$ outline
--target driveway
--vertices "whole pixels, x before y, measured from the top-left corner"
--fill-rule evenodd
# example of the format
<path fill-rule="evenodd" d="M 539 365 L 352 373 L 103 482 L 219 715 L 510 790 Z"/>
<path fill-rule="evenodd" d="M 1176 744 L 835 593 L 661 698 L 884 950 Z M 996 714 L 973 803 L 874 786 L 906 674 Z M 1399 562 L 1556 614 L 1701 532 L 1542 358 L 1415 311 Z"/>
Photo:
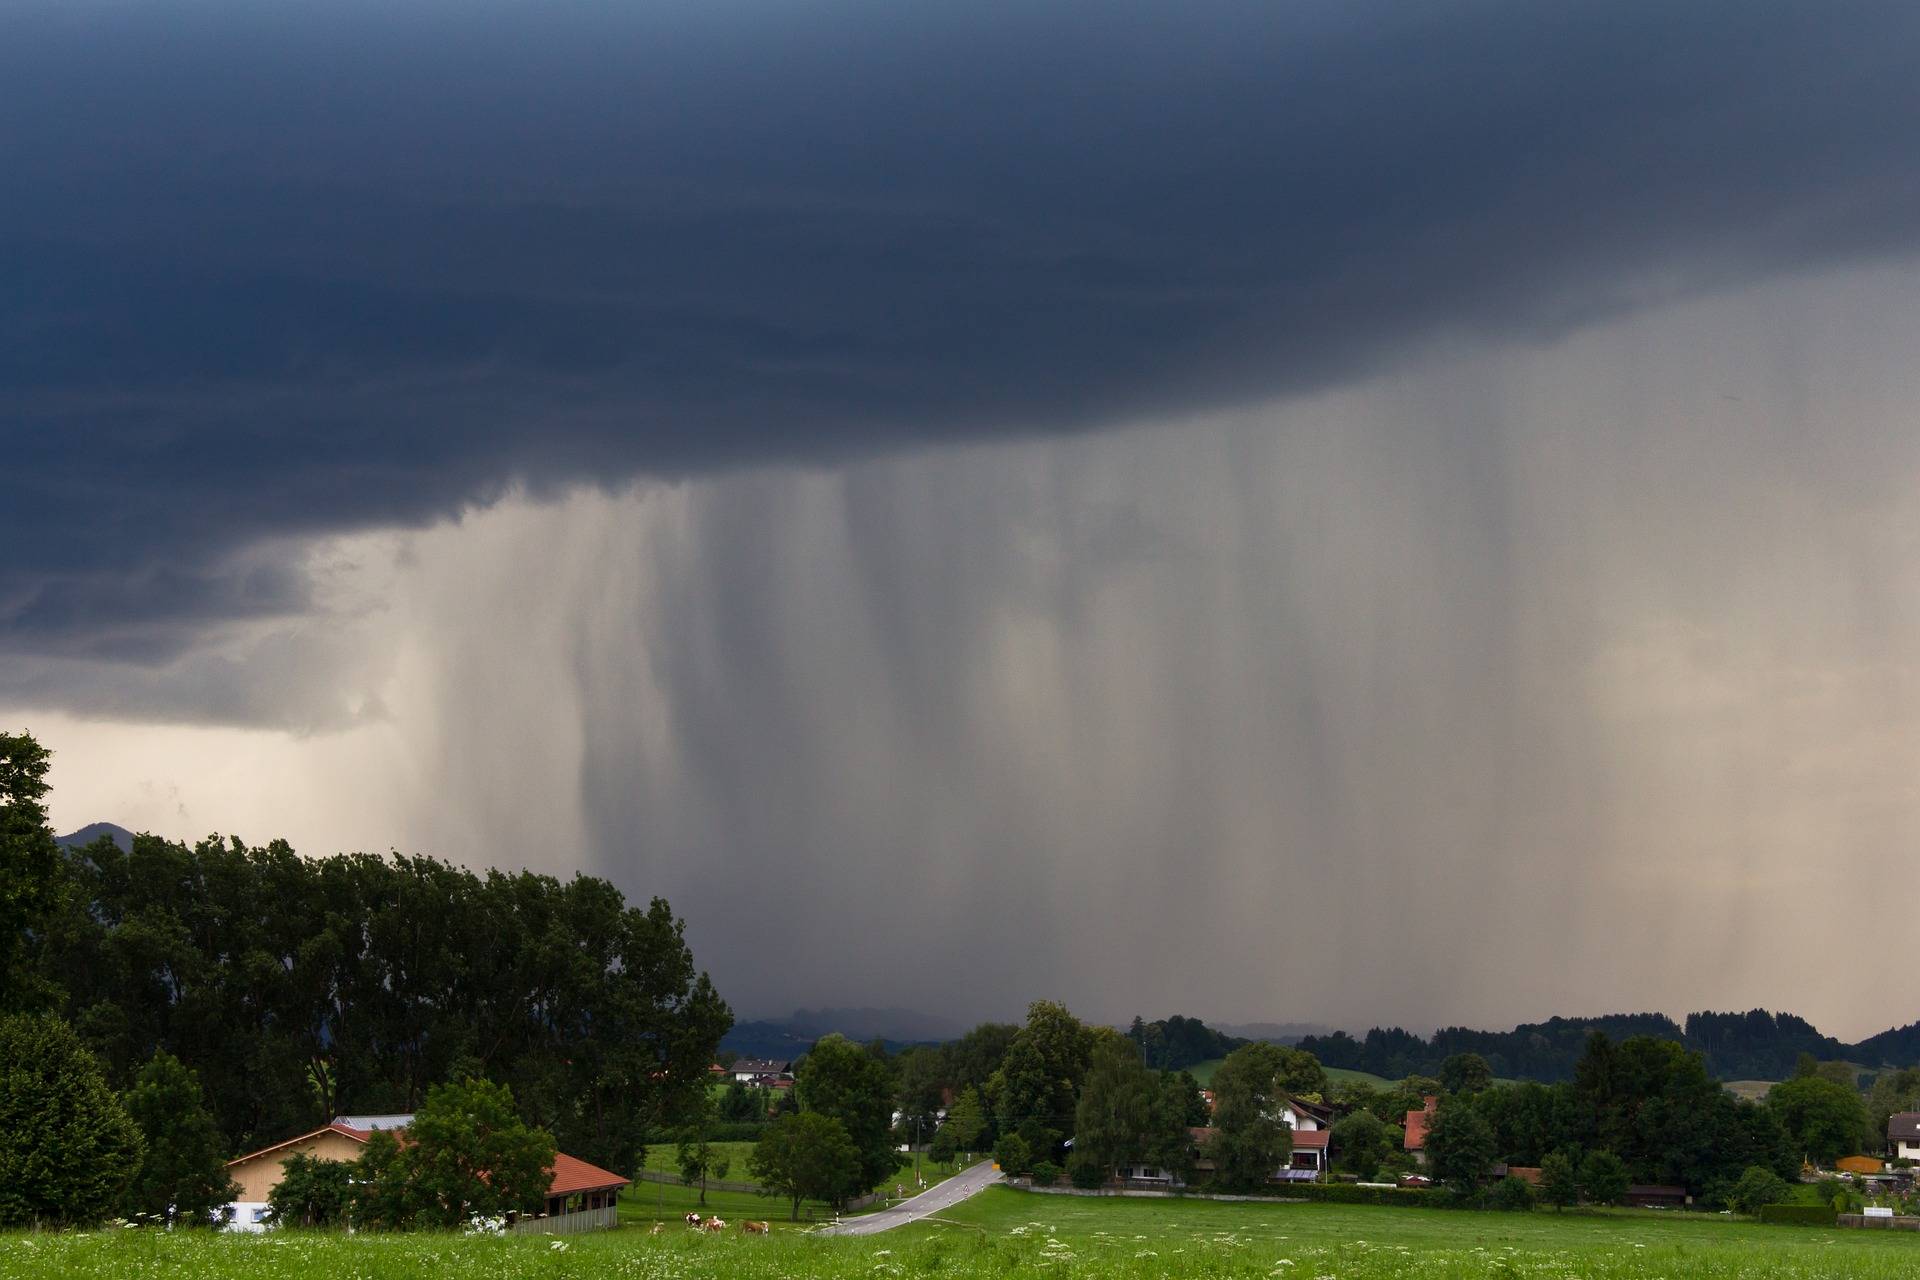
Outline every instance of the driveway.
<path fill-rule="evenodd" d="M 916 1221 L 956 1205 L 1002 1179 L 1002 1174 L 989 1158 L 918 1195 L 890 1208 L 866 1215 L 848 1218 L 822 1229 L 821 1234 L 859 1236 L 879 1233 Z"/>

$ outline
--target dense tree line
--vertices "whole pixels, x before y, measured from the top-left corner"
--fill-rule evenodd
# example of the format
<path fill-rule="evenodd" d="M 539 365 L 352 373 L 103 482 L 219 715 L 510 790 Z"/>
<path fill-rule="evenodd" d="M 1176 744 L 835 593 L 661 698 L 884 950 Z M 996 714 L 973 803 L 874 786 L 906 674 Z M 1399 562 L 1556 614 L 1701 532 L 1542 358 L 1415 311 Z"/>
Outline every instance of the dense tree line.
<path fill-rule="evenodd" d="M 162 1053 L 195 1074 L 225 1149 L 235 1153 L 312 1128 L 339 1112 L 416 1111 L 434 1085 L 471 1075 L 509 1085 L 524 1119 L 550 1132 L 565 1151 L 625 1173 L 636 1167 L 643 1144 L 683 1118 L 705 1090 L 708 1064 L 732 1016 L 686 947 L 682 925 L 662 899 L 637 908 L 606 880 L 465 869 L 429 858 L 356 854 L 307 859 L 280 841 L 260 848 L 213 838 L 192 846 L 140 835 L 125 853 L 107 838 L 71 852 L 56 847 L 44 814 L 46 752 L 26 735 L 0 735 L 0 998 L 7 1006 L 60 1016 L 100 1061 L 110 1086 L 124 1090 Z"/>
<path fill-rule="evenodd" d="M 1138 1047 L 1146 1065 L 1153 1070 L 1182 1070 L 1201 1063 L 1223 1058 L 1249 1041 L 1209 1028 L 1201 1019 L 1176 1016 L 1148 1023 L 1136 1015 L 1126 1035 Z"/>
<path fill-rule="evenodd" d="M 1852 1047 L 1820 1033 L 1809 1022 L 1790 1014 L 1756 1010 L 1745 1013 L 1693 1013 L 1681 1024 L 1663 1014 L 1625 1014 L 1586 1019 L 1555 1018 L 1497 1033 L 1449 1026 L 1426 1038 L 1399 1028 L 1375 1028 L 1357 1038 L 1345 1032 L 1303 1038 L 1299 1044 L 1327 1066 L 1361 1070 L 1396 1080 L 1412 1074 L 1436 1075 L 1448 1057 L 1472 1053 L 1485 1059 L 1495 1076 L 1551 1082 L 1572 1079 L 1590 1033 L 1599 1032 L 1617 1040 L 1643 1036 L 1672 1041 L 1703 1055 L 1708 1072 L 1723 1080 L 1781 1080 L 1791 1074 L 1803 1053 L 1821 1060 L 1851 1059 L 1873 1066 L 1920 1061 L 1920 1025 L 1887 1032 Z"/>
<path fill-rule="evenodd" d="M 1609 1157 L 1595 1166 L 1597 1178 L 1619 1161 L 1625 1182 L 1679 1185 L 1708 1202 L 1723 1203 L 1747 1168 L 1762 1167 L 1783 1176 L 1795 1176 L 1804 1155 L 1827 1158 L 1858 1148 L 1864 1137 L 1864 1111 L 1858 1095 L 1814 1077 L 1818 1099 L 1799 1109 L 1773 1102 L 1763 1105 L 1736 1098 L 1707 1072 L 1704 1056 L 1672 1040 L 1642 1035 L 1617 1042 L 1598 1032 L 1591 1033 L 1569 1081 L 1484 1086 L 1469 1092 L 1449 1093 L 1431 1081 L 1442 1102 L 1428 1130 L 1427 1148 L 1437 1176 L 1468 1189 L 1493 1161 L 1542 1168 L 1556 1156 L 1556 1166 L 1580 1168 L 1597 1152 Z M 1404 1088 L 1383 1091 L 1352 1083 L 1335 1093 L 1341 1109 L 1370 1111 L 1383 1124 L 1403 1121 L 1410 1100 Z M 1853 1107 L 1853 1120 L 1836 1122 L 1827 1107 L 1835 1097 Z M 1830 1150 L 1835 1123 L 1846 1129 L 1841 1151 Z M 1596 1184 L 1611 1191 L 1610 1175 Z"/>

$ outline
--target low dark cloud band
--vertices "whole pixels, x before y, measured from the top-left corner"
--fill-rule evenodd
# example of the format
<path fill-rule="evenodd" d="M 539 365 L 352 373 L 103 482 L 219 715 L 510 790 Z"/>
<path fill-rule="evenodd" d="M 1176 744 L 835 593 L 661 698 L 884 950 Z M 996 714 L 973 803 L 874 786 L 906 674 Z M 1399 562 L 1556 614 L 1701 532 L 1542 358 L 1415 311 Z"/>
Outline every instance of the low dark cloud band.
<path fill-rule="evenodd" d="M 1649 300 L 1913 248 L 1920 225 L 1920 94 L 1904 60 L 1920 32 L 1911 4 L 1483 4 L 866 4 L 327 6 L 304 14 L 239 3 L 12 6 L 1 43 L 0 385 L 0 648 L 148 662 L 181 652 L 204 625 L 304 606 L 299 574 L 256 553 L 263 541 L 441 517 L 505 489 L 843 458 L 930 443 L 1063 431 L 1300 391 L 1367 374 L 1435 339 L 1535 342 Z"/>

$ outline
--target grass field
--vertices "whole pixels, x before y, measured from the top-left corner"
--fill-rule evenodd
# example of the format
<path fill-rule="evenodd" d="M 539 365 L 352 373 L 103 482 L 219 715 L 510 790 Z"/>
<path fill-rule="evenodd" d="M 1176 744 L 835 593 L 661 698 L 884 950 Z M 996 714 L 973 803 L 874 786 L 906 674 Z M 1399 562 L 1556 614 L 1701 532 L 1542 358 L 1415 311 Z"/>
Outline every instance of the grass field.
<path fill-rule="evenodd" d="M 1744 1099 L 1757 1102 L 1762 1101 L 1776 1082 L 1760 1080 L 1738 1080 L 1725 1082 L 1726 1090 Z"/>
<path fill-rule="evenodd" d="M 1225 1059 L 1218 1058 L 1195 1064 L 1186 1069 L 1202 1087 L 1210 1087 L 1214 1073 Z"/>
<path fill-rule="evenodd" d="M 623 1223 L 647 1225 L 654 1221 L 678 1222 L 687 1212 L 696 1210 L 731 1221 L 744 1218 L 762 1220 L 785 1219 L 789 1211 L 788 1202 L 747 1192 L 708 1190 L 704 1209 L 699 1202 L 698 1189 L 674 1183 L 638 1182 L 622 1194 L 618 1210 Z M 725 1181 L 750 1181 L 745 1157 L 753 1143 L 725 1143 L 732 1161 Z M 677 1173 L 672 1144 L 647 1148 L 646 1169 Z M 923 1155 L 920 1163 L 921 1176 L 929 1187 L 952 1176 L 961 1166 L 936 1162 Z M 913 1167 L 910 1163 L 878 1187 L 890 1196 L 896 1185 L 904 1185 L 910 1195 L 913 1191 Z M 830 1206 L 811 1201 L 802 1210 L 813 1224 L 833 1217 Z"/>
<path fill-rule="evenodd" d="M 1378 1089 L 1390 1089 L 1399 1082 L 1360 1070 L 1332 1067 L 1325 1067 L 1325 1073 L 1331 1085 L 1352 1082 L 1363 1083 Z M 1187 1068 L 1204 1088 L 1210 1086 L 1213 1074 L 1225 1059 L 1213 1059 Z M 1514 1081 L 1499 1079 L 1495 1083 L 1508 1084 Z"/>
<path fill-rule="evenodd" d="M 1920 1237 L 1902 1233 L 1768 1227 L 1701 1215 L 1623 1211 L 1600 1214 L 1507 1214 L 1315 1204 L 1248 1204 L 1043 1196 L 996 1188 L 933 1221 L 877 1237 L 834 1240 L 788 1231 L 769 1238 L 698 1235 L 670 1226 L 656 1237 L 637 1227 L 561 1241 L 542 1237 L 359 1236 L 286 1232 L 254 1237 L 154 1231 L 0 1236 L 0 1280 L 55 1280 L 133 1276 L 163 1280 L 231 1280 L 259 1276 L 328 1280 L 534 1280 L 612 1277 L 655 1280 L 867 1280 L 936 1275 L 947 1280 L 999 1280 L 1012 1275 L 1048 1275 L 1066 1280 L 1129 1280 L 1181 1276 L 1271 1280 L 1522 1280 L 1888 1280 L 1920 1274 Z"/>

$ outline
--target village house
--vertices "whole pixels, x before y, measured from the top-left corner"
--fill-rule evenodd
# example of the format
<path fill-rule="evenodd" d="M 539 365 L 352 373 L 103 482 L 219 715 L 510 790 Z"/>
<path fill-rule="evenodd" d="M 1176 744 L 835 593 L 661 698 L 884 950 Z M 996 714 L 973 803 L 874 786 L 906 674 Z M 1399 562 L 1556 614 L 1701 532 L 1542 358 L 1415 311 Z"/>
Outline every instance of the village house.
<path fill-rule="evenodd" d="M 775 1060 L 745 1058 L 736 1060 L 726 1071 L 733 1081 L 755 1087 L 772 1088 L 782 1088 L 791 1087 L 793 1079 L 792 1064 L 790 1060 Z"/>
<path fill-rule="evenodd" d="M 373 1132 L 383 1129 L 403 1131 L 412 1120 L 411 1114 L 371 1116 L 339 1116 L 324 1127 L 228 1161 L 226 1171 L 240 1190 L 227 1216 L 231 1229 L 256 1231 L 266 1228 L 270 1196 L 283 1177 L 285 1163 L 298 1154 L 321 1160 L 348 1162 L 358 1159 Z M 630 1180 L 561 1152 L 555 1157 L 548 1193 L 541 1215 L 515 1224 L 518 1229 L 566 1233 L 615 1227 L 617 1194 Z"/>
<path fill-rule="evenodd" d="M 1332 1114 L 1330 1108 L 1291 1097 L 1283 1097 L 1278 1118 L 1292 1129 L 1292 1152 L 1287 1165 L 1274 1171 L 1269 1180 L 1275 1182 L 1309 1182 L 1326 1180 L 1331 1165 L 1330 1132 Z M 1118 1173 L 1120 1180 L 1171 1185 L 1173 1180 L 1168 1171 L 1143 1167 L 1123 1168 Z M 1215 1131 L 1211 1128 L 1189 1128 L 1189 1134 L 1196 1149 L 1202 1151 Z M 1213 1171 L 1213 1161 L 1200 1154 L 1193 1163 L 1196 1174 Z"/>
<path fill-rule="evenodd" d="M 1429 1096 L 1424 1099 L 1423 1109 L 1416 1111 L 1409 1110 L 1405 1115 L 1403 1149 L 1412 1157 L 1416 1164 L 1423 1167 L 1427 1164 L 1426 1145 L 1427 1130 L 1437 1106 L 1438 1097 Z"/>
<path fill-rule="evenodd" d="M 1920 1160 L 1920 1112 L 1900 1112 L 1889 1117 L 1887 1132 L 1888 1152 L 1893 1159 Z"/>

